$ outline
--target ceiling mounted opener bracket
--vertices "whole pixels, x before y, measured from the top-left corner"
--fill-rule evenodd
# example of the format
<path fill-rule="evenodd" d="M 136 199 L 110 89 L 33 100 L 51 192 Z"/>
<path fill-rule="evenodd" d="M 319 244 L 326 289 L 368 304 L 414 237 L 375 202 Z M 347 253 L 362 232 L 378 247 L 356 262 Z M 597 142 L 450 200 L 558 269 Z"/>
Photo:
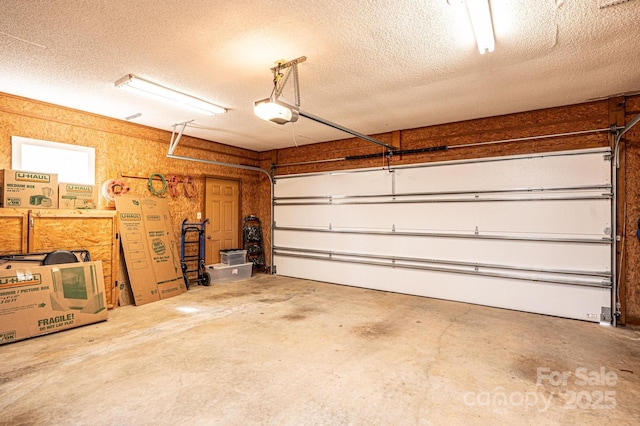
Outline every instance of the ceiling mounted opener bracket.
<path fill-rule="evenodd" d="M 169 147 L 168 155 L 172 155 L 177 147 L 180 140 L 186 127 L 190 123 L 194 121 L 193 119 L 191 120 L 174 124 L 172 125 L 173 129 Z M 176 132 L 176 127 L 182 126 L 177 134 Z"/>
<path fill-rule="evenodd" d="M 295 106 L 300 107 L 299 78 L 297 65 L 307 60 L 306 56 L 303 56 L 287 62 L 279 61 L 276 67 L 271 68 L 273 75 L 274 89 L 271 97 L 276 100 L 280 97 L 289 78 L 293 73 L 294 79 L 294 86 Z M 286 68 L 286 74 L 281 73 Z"/>
<path fill-rule="evenodd" d="M 397 148 L 376 139 L 314 115 L 300 110 L 300 100 L 299 79 L 297 65 L 307 60 L 306 56 L 303 56 L 287 62 L 279 61 L 277 65 L 270 70 L 273 72 L 273 82 L 274 86 L 271 94 L 269 98 L 255 102 L 254 105 L 254 111 L 260 118 L 280 124 L 284 124 L 297 121 L 299 115 L 311 120 L 350 134 L 356 137 L 376 144 L 384 147 L 390 151 L 396 150 Z M 291 105 L 281 101 L 279 99 L 292 73 L 294 80 L 294 87 L 295 105 Z M 286 69 L 286 73 L 282 72 Z"/>

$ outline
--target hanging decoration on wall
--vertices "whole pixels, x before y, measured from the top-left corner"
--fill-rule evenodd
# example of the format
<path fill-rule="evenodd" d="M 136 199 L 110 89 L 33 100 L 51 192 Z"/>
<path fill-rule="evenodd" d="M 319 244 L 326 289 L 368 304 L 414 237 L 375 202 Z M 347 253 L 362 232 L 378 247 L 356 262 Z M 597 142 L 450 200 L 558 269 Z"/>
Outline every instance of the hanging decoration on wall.
<path fill-rule="evenodd" d="M 148 188 L 152 195 L 160 197 L 164 197 L 164 195 L 168 188 L 168 183 L 166 179 L 162 174 L 158 173 L 154 173 L 149 177 L 148 184 Z M 154 187 L 153 182 L 155 177 L 159 178 L 163 186 L 158 190 Z"/>
<path fill-rule="evenodd" d="M 109 202 L 114 202 L 115 198 L 114 197 L 119 195 L 129 193 L 130 189 L 123 179 L 109 179 L 103 183 L 101 189 L 101 193 L 104 198 Z"/>
<path fill-rule="evenodd" d="M 181 193 L 178 186 L 181 182 L 183 185 L 183 193 L 186 198 L 193 198 L 197 196 L 198 192 L 195 182 L 195 176 L 180 176 L 172 173 L 164 175 L 160 173 L 153 173 L 148 177 L 141 173 L 129 173 L 121 172 L 119 176 L 126 178 L 147 180 L 147 186 L 152 195 L 160 197 L 166 197 L 167 192 L 173 198 L 179 197 Z M 119 182 L 126 193 L 130 190 L 121 179 Z M 161 181 L 159 186 L 157 182 L 154 185 L 154 181 Z"/>
<path fill-rule="evenodd" d="M 168 191 L 171 196 L 171 197 L 176 198 L 178 195 L 178 191 L 177 186 L 179 182 L 179 181 L 178 177 L 174 174 L 169 174 L 171 175 L 167 175 Z"/>
<path fill-rule="evenodd" d="M 183 179 L 184 191 L 185 197 L 190 198 L 194 198 L 197 194 L 197 190 L 195 186 L 195 182 L 193 177 L 191 176 L 185 176 Z"/>

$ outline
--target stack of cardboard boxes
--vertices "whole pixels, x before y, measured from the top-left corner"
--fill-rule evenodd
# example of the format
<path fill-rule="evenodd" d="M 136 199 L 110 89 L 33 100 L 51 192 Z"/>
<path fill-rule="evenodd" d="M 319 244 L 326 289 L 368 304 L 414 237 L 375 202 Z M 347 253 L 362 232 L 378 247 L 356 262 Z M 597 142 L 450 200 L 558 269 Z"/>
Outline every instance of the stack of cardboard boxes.
<path fill-rule="evenodd" d="M 44 265 L 45 261 L 26 262 L 15 255 L 7 255 L 0 262 L 0 344 L 100 321 L 107 319 L 105 285 L 101 261 Z M 130 287 L 134 304 L 139 305 L 182 294 L 186 291 L 178 247 L 166 199 L 123 195 L 117 199 L 119 233 L 128 274 L 126 282 Z M 5 169 L 0 171 L 0 207 L 24 209 L 97 209 L 97 187 L 93 185 L 59 183 L 57 174 L 52 174 Z"/>
<path fill-rule="evenodd" d="M 4 263 L 0 272 L 0 345 L 36 336 L 106 320 L 108 316 L 102 267 L 102 262 L 69 263 L 45 266 L 38 264 L 21 261 Z"/>
<path fill-rule="evenodd" d="M 155 197 L 147 197 L 128 194 L 116 197 L 116 204 L 118 215 L 121 245 L 125 261 L 129 284 L 135 305 L 140 305 L 175 296 L 186 292 L 186 287 L 182 270 L 178 244 L 175 238 L 173 225 L 167 199 Z"/>
<path fill-rule="evenodd" d="M 45 265 L 39 260 L 30 261 L 23 259 L 13 261 L 4 259 L 0 266 L 0 345 L 40 335 L 106 320 L 108 316 L 102 261 Z M 32 209 L 97 209 L 97 186 L 65 183 L 59 183 L 57 174 L 5 169 L 0 171 L 0 207 Z"/>
<path fill-rule="evenodd" d="M 4 169 L 0 171 L 0 207 L 61 209 L 96 209 L 98 202 L 98 193 L 96 185 L 91 185 L 67 183 L 59 183 L 57 174 Z"/>

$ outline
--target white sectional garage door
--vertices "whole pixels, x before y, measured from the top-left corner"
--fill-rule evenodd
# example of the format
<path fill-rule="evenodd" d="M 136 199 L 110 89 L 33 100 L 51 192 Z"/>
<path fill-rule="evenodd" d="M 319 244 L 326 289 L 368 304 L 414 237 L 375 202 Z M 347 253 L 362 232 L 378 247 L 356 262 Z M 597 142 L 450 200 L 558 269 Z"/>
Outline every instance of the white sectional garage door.
<path fill-rule="evenodd" d="M 274 262 L 277 274 L 340 284 L 465 302 L 591 321 L 610 317 L 612 280 L 611 255 L 611 162 L 609 149 L 587 150 L 415 165 L 388 169 L 383 168 L 318 174 L 291 175 L 276 178 L 274 194 Z"/>

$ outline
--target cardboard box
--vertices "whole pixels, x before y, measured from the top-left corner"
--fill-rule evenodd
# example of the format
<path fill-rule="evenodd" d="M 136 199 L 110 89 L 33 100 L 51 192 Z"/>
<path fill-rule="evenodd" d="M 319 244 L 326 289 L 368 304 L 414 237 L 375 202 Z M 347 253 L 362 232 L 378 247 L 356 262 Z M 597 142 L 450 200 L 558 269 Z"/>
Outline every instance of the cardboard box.
<path fill-rule="evenodd" d="M 180 256 L 174 230 L 167 198 L 149 197 L 142 199 L 140 203 L 147 237 L 149 238 L 151 252 L 151 256 L 161 300 L 187 292 L 180 262 Z"/>
<path fill-rule="evenodd" d="M 159 198 L 144 197 L 128 194 L 116 196 L 115 200 L 118 216 L 121 242 L 134 301 L 136 305 L 146 304 L 157 300 L 175 296 L 187 292 L 182 272 L 178 250 L 178 245 L 175 238 L 167 200 Z"/>
<path fill-rule="evenodd" d="M 139 204 L 134 204 L 132 200 L 126 201 L 117 201 L 118 229 L 119 227 L 121 245 L 123 252 L 135 305 L 141 305 L 160 300 L 155 275 L 150 257 L 150 252 L 142 218 L 142 214 Z"/>
<path fill-rule="evenodd" d="M 43 266 L 18 265 L 13 268 L 0 270 L 0 344 L 21 340 L 31 337 L 46 334 L 106 320 L 108 315 L 101 261 L 94 261 Z"/>
<path fill-rule="evenodd" d="M 96 185 L 90 185 L 70 183 L 59 183 L 59 209 L 96 209 L 98 204 L 98 190 Z"/>
<path fill-rule="evenodd" d="M 130 284 L 129 278 L 124 255 L 121 244 L 119 248 L 120 252 L 119 260 L 118 277 L 118 302 L 119 306 L 134 305 L 133 293 Z"/>
<path fill-rule="evenodd" d="M 48 208 L 46 209 L 58 208 L 58 174 L 53 174 L 5 169 L 0 171 L 0 207 L 39 208 Z"/>

